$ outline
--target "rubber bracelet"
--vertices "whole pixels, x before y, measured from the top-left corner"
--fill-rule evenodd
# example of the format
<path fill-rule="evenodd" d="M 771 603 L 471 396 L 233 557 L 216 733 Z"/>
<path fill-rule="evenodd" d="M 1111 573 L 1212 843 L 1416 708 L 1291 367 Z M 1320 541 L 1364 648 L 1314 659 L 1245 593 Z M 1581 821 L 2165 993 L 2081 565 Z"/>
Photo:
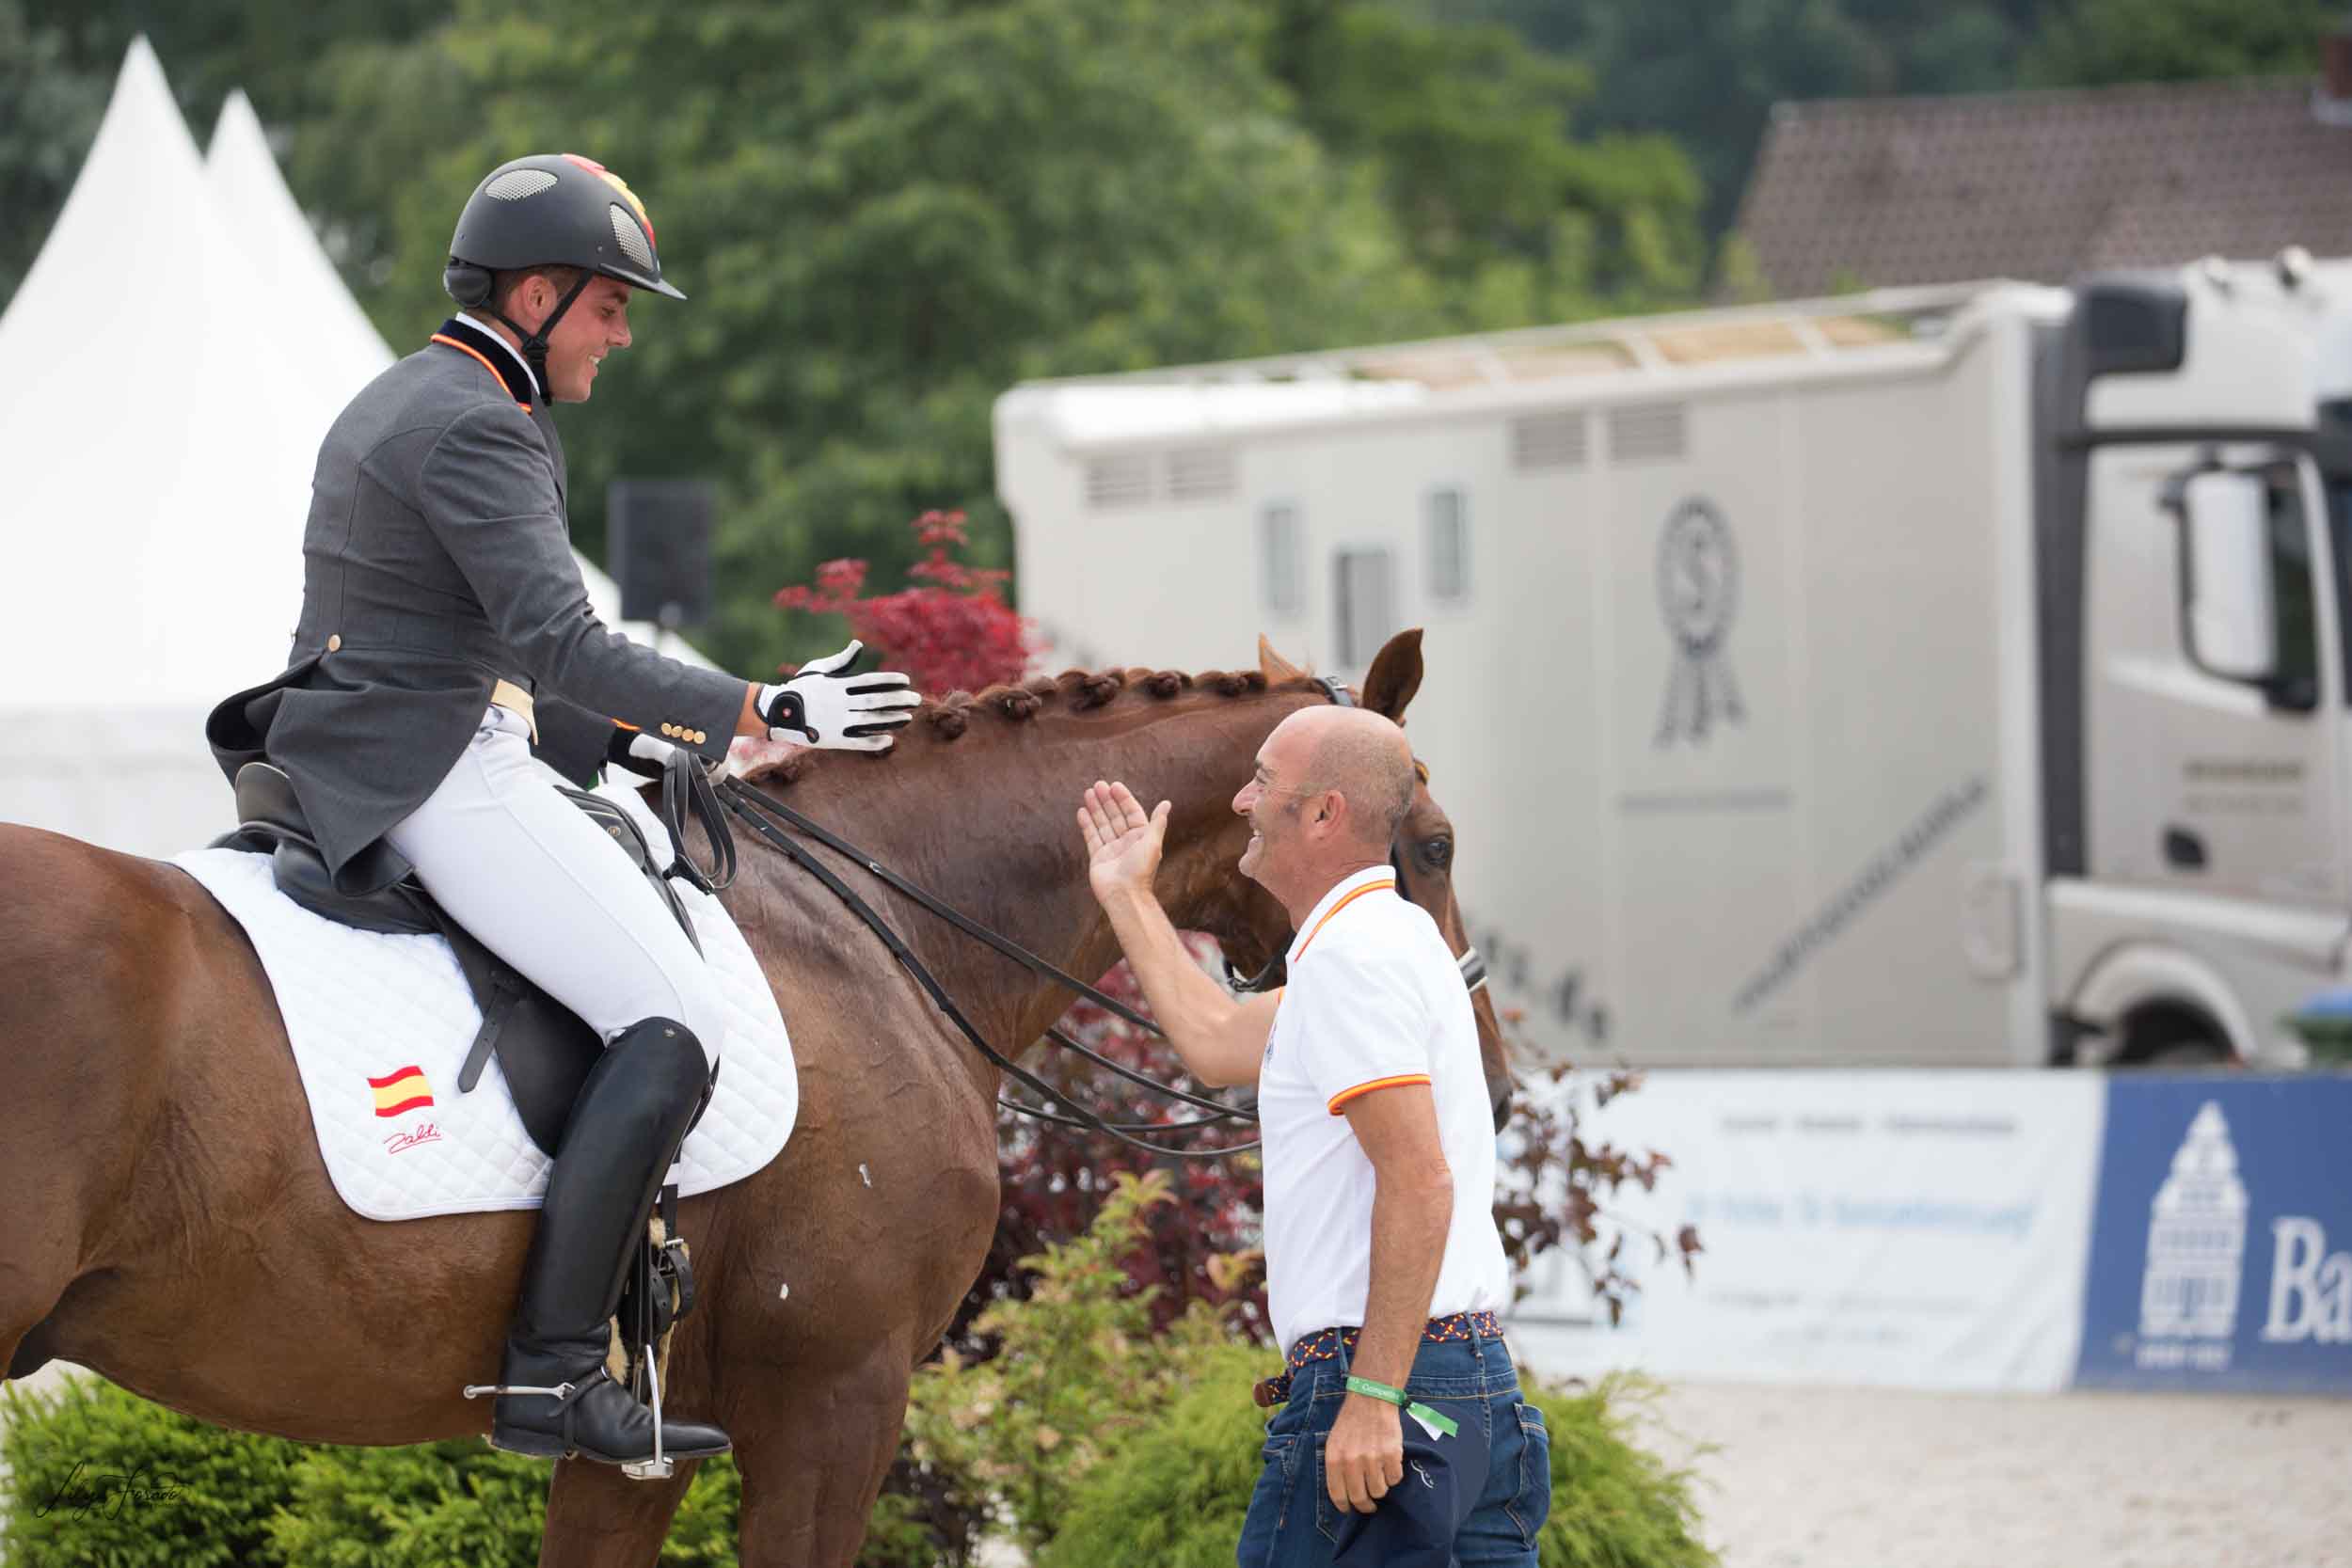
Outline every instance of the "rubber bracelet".
<path fill-rule="evenodd" d="M 1347 1390 L 1397 1406 L 1422 1425 L 1434 1437 L 1457 1435 L 1458 1426 L 1454 1419 L 1419 1402 L 1410 1401 L 1404 1391 L 1374 1380 L 1351 1374 L 1346 1380 Z"/>

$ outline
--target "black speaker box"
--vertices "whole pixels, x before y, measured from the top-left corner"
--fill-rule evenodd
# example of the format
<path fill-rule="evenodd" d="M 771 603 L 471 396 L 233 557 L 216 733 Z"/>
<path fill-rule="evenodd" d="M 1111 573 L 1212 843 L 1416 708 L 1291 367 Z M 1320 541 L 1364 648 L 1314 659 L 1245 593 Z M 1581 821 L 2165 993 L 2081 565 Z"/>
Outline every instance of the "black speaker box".
<path fill-rule="evenodd" d="M 614 480 L 608 491 L 609 562 L 621 590 L 621 618 L 629 621 L 652 621 L 671 627 L 706 622 L 712 607 L 711 535 L 715 513 L 715 485 L 705 480 Z"/>

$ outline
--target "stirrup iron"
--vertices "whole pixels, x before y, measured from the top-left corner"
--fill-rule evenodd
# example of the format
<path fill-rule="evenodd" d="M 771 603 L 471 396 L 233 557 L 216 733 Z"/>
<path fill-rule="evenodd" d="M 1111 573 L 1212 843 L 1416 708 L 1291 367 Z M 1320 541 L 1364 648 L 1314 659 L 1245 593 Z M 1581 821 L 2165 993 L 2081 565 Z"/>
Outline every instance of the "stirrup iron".
<path fill-rule="evenodd" d="M 644 1369 L 649 1380 L 650 1395 L 648 1404 L 653 1419 L 654 1451 L 649 1459 L 624 1463 L 619 1466 L 624 1476 L 633 1480 L 668 1480 L 674 1475 L 675 1465 L 664 1452 L 660 1382 L 654 1357 L 648 1352 Z"/>

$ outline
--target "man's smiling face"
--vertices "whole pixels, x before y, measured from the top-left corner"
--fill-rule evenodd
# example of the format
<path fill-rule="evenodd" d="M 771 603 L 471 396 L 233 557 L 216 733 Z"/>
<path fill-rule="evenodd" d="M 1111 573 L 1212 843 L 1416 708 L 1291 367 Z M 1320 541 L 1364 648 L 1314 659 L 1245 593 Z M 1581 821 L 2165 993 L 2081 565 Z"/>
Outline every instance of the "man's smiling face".
<path fill-rule="evenodd" d="M 600 362 L 612 350 L 628 347 L 632 340 L 627 314 L 632 290 L 626 282 L 596 275 L 549 336 L 547 364 L 549 395 L 556 402 L 585 402 L 590 397 Z"/>
<path fill-rule="evenodd" d="M 1283 879 L 1290 850 L 1297 841 L 1303 791 L 1300 787 L 1310 748 L 1296 726 L 1279 726 L 1259 750 L 1251 781 L 1235 796 L 1232 809 L 1248 819 L 1253 833 L 1237 864 L 1240 872 L 1280 895 L 1274 884 Z"/>

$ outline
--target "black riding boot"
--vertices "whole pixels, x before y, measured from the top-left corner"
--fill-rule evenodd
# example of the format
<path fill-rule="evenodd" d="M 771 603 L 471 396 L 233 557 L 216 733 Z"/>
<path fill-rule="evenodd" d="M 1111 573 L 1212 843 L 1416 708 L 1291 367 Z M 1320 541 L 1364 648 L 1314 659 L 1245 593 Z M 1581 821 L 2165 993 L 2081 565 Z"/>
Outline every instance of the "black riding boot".
<path fill-rule="evenodd" d="M 605 1370 L 609 1329 L 635 1249 L 643 1245 L 660 1188 L 704 1092 L 709 1074 L 701 1048 L 684 1024 L 654 1017 L 630 1027 L 609 1046 L 586 1078 L 562 1140 L 529 1258 L 500 1379 L 501 1386 L 568 1390 L 559 1394 L 506 1394 L 496 1400 L 491 1438 L 495 1448 L 543 1458 L 576 1454 L 614 1465 L 646 1459 L 654 1453 L 653 1413 Z M 727 1452 L 730 1441 L 718 1427 L 664 1419 L 662 1451 L 682 1460 Z"/>

